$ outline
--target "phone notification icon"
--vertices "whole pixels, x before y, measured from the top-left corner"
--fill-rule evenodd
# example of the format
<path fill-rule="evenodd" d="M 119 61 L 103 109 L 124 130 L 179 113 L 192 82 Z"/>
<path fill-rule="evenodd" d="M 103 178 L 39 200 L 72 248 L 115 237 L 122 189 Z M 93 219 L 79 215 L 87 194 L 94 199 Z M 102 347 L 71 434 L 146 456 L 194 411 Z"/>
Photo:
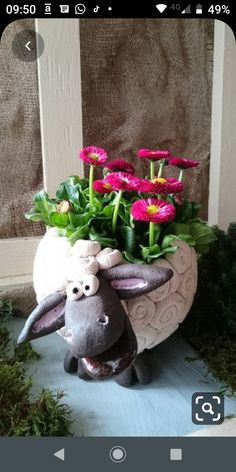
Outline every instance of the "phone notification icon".
<path fill-rule="evenodd" d="M 77 14 L 81 15 L 85 13 L 86 9 L 85 5 L 81 3 L 79 5 L 78 3 L 75 7 L 75 14 Z"/>

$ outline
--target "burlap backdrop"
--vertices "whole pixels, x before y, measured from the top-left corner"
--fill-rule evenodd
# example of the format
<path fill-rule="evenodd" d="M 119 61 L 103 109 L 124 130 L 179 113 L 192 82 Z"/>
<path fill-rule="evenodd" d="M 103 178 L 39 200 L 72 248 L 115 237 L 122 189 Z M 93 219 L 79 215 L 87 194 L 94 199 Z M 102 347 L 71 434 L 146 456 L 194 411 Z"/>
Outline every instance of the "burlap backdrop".
<path fill-rule="evenodd" d="M 33 20 L 22 20 L 10 24 L 5 30 L 1 39 L 0 62 L 0 89 L 1 93 L 0 110 L 0 226 L 0 238 L 32 236 L 44 233 L 43 225 L 26 221 L 23 213 L 32 206 L 32 195 L 43 186 L 42 173 L 42 163 L 40 137 L 39 108 L 36 62 L 22 62 L 14 56 L 11 49 L 11 44 L 15 34 L 24 29 L 31 29 L 35 26 Z"/>
<path fill-rule="evenodd" d="M 95 144 L 108 148 L 112 157 L 123 156 L 135 162 L 134 151 L 140 147 L 156 147 L 167 148 L 178 154 L 202 160 L 202 166 L 198 172 L 189 171 L 188 186 L 192 197 L 203 202 L 205 218 L 207 211 L 208 185 L 208 163 L 210 142 L 213 30 L 213 22 L 209 20 L 153 20 L 111 19 L 113 20 L 81 20 L 81 49 L 84 145 Z M 23 62 L 14 57 L 11 51 L 11 42 L 17 32 L 34 26 L 30 20 L 21 20 L 10 25 L 4 32 L 1 43 L 0 66 L 1 93 L 0 134 L 1 168 L 0 183 L 0 238 L 43 234 L 43 225 L 27 222 L 24 217 L 24 212 L 30 208 L 33 194 L 42 187 L 42 172 L 37 75 L 36 63 Z M 139 161 L 139 174 L 145 164 Z"/>
<path fill-rule="evenodd" d="M 202 160 L 201 168 L 197 171 L 188 171 L 187 190 L 193 199 L 200 201 L 203 205 L 203 217 L 207 218 L 208 184 L 208 164 L 210 148 L 210 134 L 213 40 L 213 21 L 192 19 L 185 20 L 141 19 L 82 20 L 80 20 L 83 109 L 84 146 L 96 144 L 109 150 L 113 158 L 122 156 L 138 164 L 140 175 L 146 166 L 135 158 L 135 150 L 140 147 L 144 147 L 169 149 L 178 155 Z"/>

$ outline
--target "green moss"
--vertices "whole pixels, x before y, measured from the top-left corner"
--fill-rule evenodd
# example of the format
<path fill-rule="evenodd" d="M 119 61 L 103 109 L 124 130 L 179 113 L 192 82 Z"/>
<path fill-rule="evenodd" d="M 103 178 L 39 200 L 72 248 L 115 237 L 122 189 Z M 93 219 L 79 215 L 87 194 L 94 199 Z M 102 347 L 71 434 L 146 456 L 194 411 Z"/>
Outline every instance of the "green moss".
<path fill-rule="evenodd" d="M 186 338 L 198 352 L 200 357 L 204 360 L 211 372 L 223 383 L 222 388 L 230 394 L 236 394 L 236 222 L 229 226 L 228 233 L 217 229 L 217 240 L 212 246 L 208 254 L 202 256 L 199 262 L 199 266 L 198 287 L 194 302 L 189 314 L 182 326 L 182 332 Z"/>
<path fill-rule="evenodd" d="M 0 405 L 1 409 L 0 422 L 0 436 L 66 436 L 71 435 L 71 427 L 72 421 L 70 408 L 66 404 L 62 404 L 61 400 L 64 396 L 62 392 L 58 392 L 55 394 L 49 390 L 43 389 L 37 398 L 31 398 L 31 392 L 32 380 L 27 377 L 24 365 L 24 363 L 32 360 L 36 360 L 41 357 L 28 342 L 18 346 L 11 343 L 10 334 L 5 325 L 1 324 L 0 327 Z M 4 301 L 0 308 L 0 320 L 2 321 L 12 316 L 12 304 Z"/>
<path fill-rule="evenodd" d="M 14 315 L 14 309 L 11 300 L 6 299 L 2 300 L 0 298 L 0 322 L 5 321 L 10 318 Z"/>

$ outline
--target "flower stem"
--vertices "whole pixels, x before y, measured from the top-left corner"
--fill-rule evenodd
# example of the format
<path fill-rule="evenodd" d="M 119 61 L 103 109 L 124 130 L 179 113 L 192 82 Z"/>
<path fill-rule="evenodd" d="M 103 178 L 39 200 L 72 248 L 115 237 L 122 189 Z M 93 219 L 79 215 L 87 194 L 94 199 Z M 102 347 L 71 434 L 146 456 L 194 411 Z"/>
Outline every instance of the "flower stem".
<path fill-rule="evenodd" d="M 150 222 L 149 225 L 149 247 L 153 246 L 155 242 L 154 237 L 155 237 L 154 230 L 155 226 L 154 222 Z"/>
<path fill-rule="evenodd" d="M 184 169 L 181 169 L 180 171 L 178 180 L 181 182 L 183 181 L 184 173 Z"/>
<path fill-rule="evenodd" d="M 153 179 L 155 175 L 155 162 L 151 160 L 150 163 L 150 179 Z"/>
<path fill-rule="evenodd" d="M 116 227 L 118 215 L 119 208 L 122 195 L 123 191 L 121 189 L 118 194 L 117 200 L 115 206 L 113 214 L 112 223 L 112 228 L 113 236 L 115 233 Z"/>
<path fill-rule="evenodd" d="M 94 166 L 92 165 L 90 165 L 89 178 L 89 196 L 90 206 L 90 210 L 94 209 L 93 208 L 93 194 L 94 196 L 93 189 L 94 172 Z"/>
<path fill-rule="evenodd" d="M 159 178 L 162 177 L 163 171 L 164 163 L 160 163 L 159 167 L 158 176 Z"/>

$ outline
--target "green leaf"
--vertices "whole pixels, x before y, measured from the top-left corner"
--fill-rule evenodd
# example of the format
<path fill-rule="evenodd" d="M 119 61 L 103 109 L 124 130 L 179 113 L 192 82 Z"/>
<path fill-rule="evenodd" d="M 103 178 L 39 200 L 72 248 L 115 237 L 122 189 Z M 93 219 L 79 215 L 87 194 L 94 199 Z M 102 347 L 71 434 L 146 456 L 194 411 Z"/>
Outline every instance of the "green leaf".
<path fill-rule="evenodd" d="M 195 221 L 190 223 L 190 232 L 192 236 L 196 241 L 197 242 L 201 239 L 203 244 L 212 242 L 216 239 L 215 234 L 214 228 L 211 227 L 204 222 L 199 221 L 197 222 Z M 204 238 L 206 239 L 204 241 L 203 237 Z"/>
<path fill-rule="evenodd" d="M 154 233 L 155 241 L 158 241 L 161 231 L 161 225 L 159 224 L 155 224 L 154 227 Z"/>
<path fill-rule="evenodd" d="M 146 260 L 150 260 L 157 257 L 157 256 L 160 252 L 160 247 L 158 244 L 154 244 L 154 245 L 150 247 L 148 245 L 147 247 L 140 245 L 141 249 L 141 251 L 142 257 Z"/>
<path fill-rule="evenodd" d="M 99 216 L 101 216 L 112 217 L 114 210 L 114 205 L 109 204 L 108 206 L 107 204 L 99 214 Z"/>
<path fill-rule="evenodd" d="M 171 246 L 163 250 L 158 253 L 152 255 L 148 255 L 147 260 L 147 261 L 149 264 L 152 260 L 160 258 L 166 254 L 167 253 L 175 253 L 177 249 L 177 247 Z"/>
<path fill-rule="evenodd" d="M 78 205 L 79 203 L 79 192 L 75 185 L 73 185 L 68 182 L 63 182 L 65 183 L 62 183 L 56 193 L 56 197 L 61 200 L 67 200 L 73 203 L 73 204 Z"/>
<path fill-rule="evenodd" d="M 215 241 L 216 239 L 215 234 L 208 232 L 210 233 L 206 234 L 203 236 L 197 239 L 197 244 L 199 245 L 203 245 L 207 244 L 207 245 Z"/>
<path fill-rule="evenodd" d="M 35 204 L 35 206 L 36 208 L 43 213 L 44 213 L 45 209 L 45 207 L 44 203 L 47 197 L 48 198 L 49 198 L 47 193 L 43 190 L 42 190 L 38 192 L 33 196 L 33 200 Z"/>
<path fill-rule="evenodd" d="M 49 221 L 46 215 L 38 212 L 37 209 L 33 209 L 28 212 L 25 213 L 25 218 L 32 221 L 37 222 L 42 221 L 46 223 L 47 224 L 49 224 Z"/>
<path fill-rule="evenodd" d="M 121 226 L 119 229 L 119 233 L 121 237 L 122 245 L 125 251 L 132 254 L 134 250 L 135 246 L 136 239 L 135 238 L 135 233 L 133 229 L 128 226 Z"/>
<path fill-rule="evenodd" d="M 140 245 L 141 249 L 141 253 L 144 260 L 148 263 L 149 263 L 153 260 L 159 258 L 167 253 L 172 253 L 176 252 L 177 248 L 178 247 L 173 246 L 169 246 L 164 249 L 161 250 L 159 245 L 157 244 L 154 245 L 150 247 L 145 247 Z"/>
<path fill-rule="evenodd" d="M 75 186 L 79 185 L 82 191 L 89 187 L 89 180 L 85 178 L 81 178 L 78 176 L 73 175 L 75 176 L 70 176 L 68 180 L 68 183 Z"/>
<path fill-rule="evenodd" d="M 90 222 L 93 215 L 94 214 L 90 211 L 86 212 L 81 215 L 82 217 L 83 225 L 88 224 Z"/>
<path fill-rule="evenodd" d="M 117 247 L 117 242 L 115 238 L 109 238 L 102 235 L 98 233 L 94 227 L 95 226 L 92 226 L 89 231 L 89 237 L 91 240 L 95 240 L 99 242 L 104 247 Z"/>
<path fill-rule="evenodd" d="M 184 200 L 183 204 L 176 207 L 176 217 L 175 221 L 182 222 L 187 222 L 196 215 L 196 210 L 193 209 L 192 204 L 189 200 Z"/>
<path fill-rule="evenodd" d="M 164 237 L 161 245 L 161 249 L 164 250 L 171 245 L 172 242 L 178 238 L 175 235 L 169 234 Z"/>
<path fill-rule="evenodd" d="M 73 232 L 69 238 L 69 242 L 70 240 L 71 244 L 74 244 L 77 240 L 82 239 L 87 239 L 88 237 L 89 230 L 88 225 L 86 225 L 79 228 L 75 231 Z"/>
<path fill-rule="evenodd" d="M 124 223 L 132 228 L 134 227 L 133 220 L 132 216 L 130 211 L 131 205 L 129 202 L 125 202 L 123 198 L 123 202 L 122 200 L 119 207 L 119 213 L 118 211 L 119 216 L 123 221 Z"/>
<path fill-rule="evenodd" d="M 192 234 L 178 234 L 177 239 L 185 241 L 185 242 L 191 246 L 194 246 L 196 243 L 195 238 L 194 240 L 192 236 L 190 235 Z"/>
<path fill-rule="evenodd" d="M 141 254 L 144 260 L 146 260 L 149 254 L 149 247 L 147 247 L 140 245 L 141 249 Z"/>
<path fill-rule="evenodd" d="M 160 252 L 160 254 L 171 253 L 175 253 L 177 251 L 178 247 L 176 246 L 170 246 L 166 248 Z"/>
<path fill-rule="evenodd" d="M 174 223 L 175 233 L 176 235 L 183 234 L 188 234 L 189 232 L 189 225 L 185 223 L 180 223 L 176 222 Z"/>
<path fill-rule="evenodd" d="M 83 215 L 79 214 L 75 214 L 70 212 L 68 214 L 70 225 L 77 229 L 78 228 L 83 225 L 85 223 L 87 222 L 83 222 Z"/>
<path fill-rule="evenodd" d="M 69 217 L 67 213 L 63 213 L 53 212 L 50 215 L 50 224 L 57 227 L 61 228 L 65 228 L 68 224 L 69 220 Z"/>
<path fill-rule="evenodd" d="M 210 246 L 209 244 L 201 245 L 196 244 L 195 249 L 199 254 L 205 254 L 209 252 Z"/>
<path fill-rule="evenodd" d="M 94 212 L 98 212 L 98 213 L 102 211 L 103 207 L 103 204 L 101 200 L 98 199 L 100 198 L 93 197 L 93 210 Z M 90 203 L 88 203 L 88 207 L 86 208 L 90 209 Z"/>
<path fill-rule="evenodd" d="M 134 257 L 133 255 L 126 251 L 122 251 L 122 254 L 127 261 L 131 263 L 138 264 L 144 264 L 145 262 L 145 261 Z"/>
<path fill-rule="evenodd" d="M 56 203 L 49 199 L 49 198 L 48 194 L 43 190 L 41 190 L 41 191 L 35 194 L 33 198 L 33 200 L 37 209 L 43 214 L 49 214 L 54 211 L 56 211 Z"/>
<path fill-rule="evenodd" d="M 192 207 L 192 218 L 196 218 L 198 214 L 200 209 L 201 209 L 202 205 L 198 203 L 193 201 L 192 203 L 191 201 Z"/>

